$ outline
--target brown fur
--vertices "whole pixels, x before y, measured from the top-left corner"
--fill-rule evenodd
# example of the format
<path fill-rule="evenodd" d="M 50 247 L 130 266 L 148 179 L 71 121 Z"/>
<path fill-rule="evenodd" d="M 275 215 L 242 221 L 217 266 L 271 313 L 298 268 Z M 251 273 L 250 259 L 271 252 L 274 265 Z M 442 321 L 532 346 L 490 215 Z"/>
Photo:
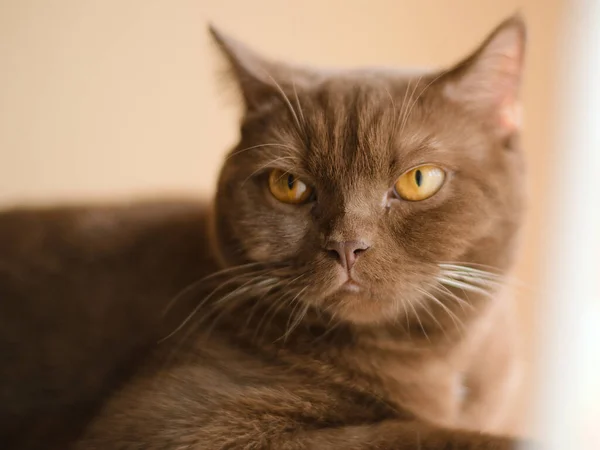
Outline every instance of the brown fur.
<path fill-rule="evenodd" d="M 161 448 L 510 449 L 511 440 L 478 433 L 495 430 L 506 408 L 515 374 L 509 314 L 500 289 L 494 284 L 466 291 L 451 285 L 439 286 L 440 262 L 461 262 L 468 268 L 492 267 L 499 277 L 511 268 L 522 208 L 522 161 L 514 115 L 524 42 L 524 26 L 517 17 L 503 23 L 474 54 L 451 70 L 413 77 L 382 70 L 322 72 L 267 61 L 216 31 L 214 35 L 229 61 L 246 106 L 240 143 L 226 159 L 211 212 L 194 205 L 142 206 L 134 208 L 5 213 L 0 219 L 0 244 L 3 249 L 0 290 L 14 319 L 1 336 L 11 363 L 1 368 L 9 406 L 3 408 L 13 424 L 43 424 L 49 410 L 60 420 L 80 409 L 96 416 L 75 447 L 80 448 Z M 436 163 L 448 171 L 447 183 L 436 195 L 420 203 L 394 199 L 390 188 L 401 173 L 421 163 Z M 317 199 L 301 207 L 278 203 L 266 189 L 266 172 L 274 167 L 294 173 L 316 187 Z M 356 261 L 352 274 L 361 286 L 359 293 L 339 290 L 347 274 L 325 248 L 331 240 L 368 242 L 370 248 Z M 133 358 L 163 333 L 169 335 L 138 371 L 96 412 L 97 400 L 135 367 Z M 78 370 L 54 370 L 64 358 Z M 18 340 L 34 329 L 27 341 Z M 50 368 L 48 379 L 38 377 Z"/>

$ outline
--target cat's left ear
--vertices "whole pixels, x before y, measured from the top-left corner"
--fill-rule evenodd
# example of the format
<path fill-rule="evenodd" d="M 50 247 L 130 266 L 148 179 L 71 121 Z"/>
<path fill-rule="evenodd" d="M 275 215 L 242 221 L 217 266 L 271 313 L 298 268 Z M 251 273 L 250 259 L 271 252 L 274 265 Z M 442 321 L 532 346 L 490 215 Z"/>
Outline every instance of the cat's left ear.
<path fill-rule="evenodd" d="M 504 21 L 490 34 L 480 47 L 467 58 L 457 65 L 444 76 L 444 93 L 450 100 L 458 102 L 478 115 L 484 120 L 489 121 L 501 136 L 507 136 L 519 130 L 521 123 L 521 111 L 519 97 L 519 89 L 522 76 L 526 38 L 526 27 L 522 18 L 517 15 Z"/>
<path fill-rule="evenodd" d="M 274 100 L 288 102 L 292 95 L 296 95 L 296 89 L 302 87 L 309 75 L 306 71 L 278 62 L 269 59 L 260 55 L 236 39 L 229 36 L 211 25 L 208 29 L 228 63 L 229 72 L 238 87 L 246 108 L 246 112 L 251 112 Z"/>

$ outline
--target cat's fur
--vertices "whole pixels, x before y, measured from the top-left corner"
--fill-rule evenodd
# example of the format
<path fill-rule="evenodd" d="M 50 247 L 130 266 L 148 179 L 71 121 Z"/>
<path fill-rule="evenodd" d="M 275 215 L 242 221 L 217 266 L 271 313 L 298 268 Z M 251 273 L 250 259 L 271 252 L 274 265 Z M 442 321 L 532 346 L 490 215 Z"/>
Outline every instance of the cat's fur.
<path fill-rule="evenodd" d="M 221 33 L 212 31 L 230 64 L 245 104 L 240 143 L 229 155 L 223 167 L 214 204 L 209 210 L 196 205 L 138 206 L 134 208 L 8 212 L 0 218 L 0 292 L 11 326 L 2 332 L 4 386 L 2 407 L 18 438 L 36 436 L 29 430 L 43 430 L 50 410 L 60 420 L 83 412 L 96 416 L 77 443 L 76 448 L 172 448 L 489 449 L 512 448 L 511 440 L 478 432 L 495 430 L 508 405 L 516 376 L 510 315 L 497 282 L 511 267 L 522 211 L 523 161 L 518 139 L 518 88 L 521 75 L 525 35 L 521 18 L 511 18 L 498 27 L 475 53 L 450 70 L 414 76 L 380 70 L 324 72 L 267 61 Z M 422 163 L 435 163 L 447 169 L 447 182 L 436 195 L 419 203 L 395 199 L 390 190 L 399 174 Z M 316 187 L 316 200 L 300 207 L 278 203 L 268 192 L 265 173 L 273 167 L 292 172 Z M 340 289 L 347 274 L 325 248 L 330 240 L 367 242 L 369 249 L 359 257 L 351 274 L 361 285 L 359 291 Z M 141 353 L 159 333 L 170 334 L 142 367 L 96 412 L 97 399 L 129 374 L 127 360 Z M 66 359 L 78 370 L 55 370 Z M 495 277 L 480 271 L 492 266 Z"/>

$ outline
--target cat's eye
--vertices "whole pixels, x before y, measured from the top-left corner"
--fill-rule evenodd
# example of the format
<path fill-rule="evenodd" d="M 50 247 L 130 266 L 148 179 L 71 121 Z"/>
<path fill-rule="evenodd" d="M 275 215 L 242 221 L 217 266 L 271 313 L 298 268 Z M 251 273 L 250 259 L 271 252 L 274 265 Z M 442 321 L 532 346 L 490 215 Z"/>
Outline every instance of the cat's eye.
<path fill-rule="evenodd" d="M 308 202 L 312 198 L 313 188 L 296 176 L 278 169 L 275 169 L 270 172 L 268 182 L 269 190 L 274 197 L 281 202 L 291 204 L 300 204 Z"/>
<path fill-rule="evenodd" d="M 430 164 L 426 164 L 414 168 L 406 172 L 398 178 L 394 186 L 395 193 L 401 198 L 408 201 L 421 201 L 429 198 L 439 191 L 445 181 L 446 175 L 445 171 L 436 165 Z"/>

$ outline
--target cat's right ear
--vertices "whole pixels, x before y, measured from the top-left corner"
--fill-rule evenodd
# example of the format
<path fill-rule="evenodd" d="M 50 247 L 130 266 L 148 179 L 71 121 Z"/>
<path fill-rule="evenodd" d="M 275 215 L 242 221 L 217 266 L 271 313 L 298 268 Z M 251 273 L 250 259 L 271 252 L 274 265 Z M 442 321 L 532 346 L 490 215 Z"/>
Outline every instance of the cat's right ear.
<path fill-rule="evenodd" d="M 452 100 L 475 112 L 484 120 L 488 120 L 502 136 L 518 131 L 520 127 L 520 113 L 519 90 L 523 70 L 526 39 L 526 28 L 523 18 L 518 14 L 507 19 L 498 26 L 472 54 L 444 75 L 446 96 Z"/>
<path fill-rule="evenodd" d="M 285 96 L 293 83 L 293 71 L 285 65 L 271 61 L 261 56 L 237 40 L 227 35 L 210 24 L 209 31 L 228 63 L 229 73 L 235 81 L 242 97 L 247 111 L 253 111 L 265 103 L 283 94 Z"/>

